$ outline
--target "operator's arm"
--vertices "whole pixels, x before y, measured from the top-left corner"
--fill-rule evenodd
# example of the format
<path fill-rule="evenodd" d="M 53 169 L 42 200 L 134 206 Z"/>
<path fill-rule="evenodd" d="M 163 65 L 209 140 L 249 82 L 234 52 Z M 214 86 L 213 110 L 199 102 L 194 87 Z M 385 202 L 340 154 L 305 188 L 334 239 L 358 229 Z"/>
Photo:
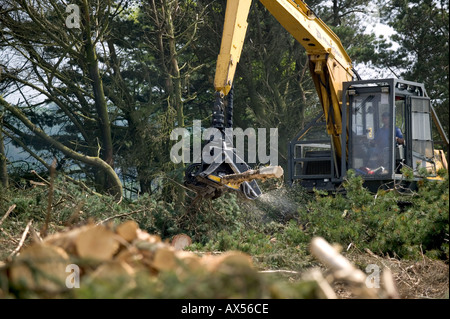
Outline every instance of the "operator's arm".
<path fill-rule="evenodd" d="M 403 135 L 401 131 L 397 126 L 395 129 L 395 139 L 398 144 L 404 144 L 404 139 Z"/>

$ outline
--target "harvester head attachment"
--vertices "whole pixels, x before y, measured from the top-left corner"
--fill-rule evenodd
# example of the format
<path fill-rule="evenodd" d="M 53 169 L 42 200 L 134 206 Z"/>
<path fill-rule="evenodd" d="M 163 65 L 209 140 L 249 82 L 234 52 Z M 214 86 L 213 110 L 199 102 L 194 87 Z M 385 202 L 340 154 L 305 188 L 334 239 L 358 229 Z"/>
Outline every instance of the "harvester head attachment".
<path fill-rule="evenodd" d="M 234 148 L 229 148 L 224 141 L 223 147 L 211 146 L 211 153 L 215 154 L 213 162 L 209 164 L 204 162 L 191 164 L 185 171 L 185 186 L 195 191 L 200 196 L 214 199 L 220 197 L 225 191 L 229 189 L 242 192 L 247 199 L 254 199 L 261 195 L 261 191 L 256 181 L 253 179 L 237 181 L 230 181 L 226 182 L 222 179 L 227 176 L 244 173 L 251 170 L 249 166 L 243 160 L 239 158 Z"/>
<path fill-rule="evenodd" d="M 206 147 L 206 156 L 210 159 L 207 162 L 203 156 L 200 163 L 195 163 L 188 166 L 185 172 L 185 186 L 195 191 L 199 197 L 203 197 L 215 199 L 221 196 L 225 190 L 233 190 L 241 192 L 247 199 L 255 199 L 261 195 L 261 191 L 255 179 L 276 178 L 280 178 L 283 174 L 282 168 L 278 166 L 256 170 L 252 170 L 246 162 L 237 153 L 233 145 L 232 137 L 225 135 L 225 127 L 230 128 L 233 126 L 233 90 L 231 90 L 228 95 L 227 109 L 225 113 L 224 98 L 222 93 L 216 91 L 216 96 L 213 110 L 212 121 L 212 126 L 221 134 L 214 135 Z M 202 156 L 205 154 L 204 148 Z"/>

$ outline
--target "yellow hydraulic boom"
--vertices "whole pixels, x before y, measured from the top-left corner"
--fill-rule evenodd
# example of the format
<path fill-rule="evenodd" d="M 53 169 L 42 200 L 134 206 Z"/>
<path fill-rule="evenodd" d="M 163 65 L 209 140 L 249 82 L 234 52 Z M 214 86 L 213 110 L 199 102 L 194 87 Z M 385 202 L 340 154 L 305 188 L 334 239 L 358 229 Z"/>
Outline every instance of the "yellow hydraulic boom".
<path fill-rule="evenodd" d="M 353 79 L 352 63 L 340 40 L 330 28 L 310 10 L 306 3 L 300 0 L 259 0 L 290 34 L 304 47 L 309 58 L 310 70 L 327 122 L 327 133 L 332 136 L 337 156 L 341 158 L 341 143 L 340 136 L 342 132 L 342 83 Z M 216 91 L 221 92 L 224 96 L 227 95 L 232 86 L 236 68 L 240 57 L 247 28 L 247 19 L 252 0 L 228 0 L 226 11 L 221 47 L 217 62 L 215 79 L 214 83 Z"/>

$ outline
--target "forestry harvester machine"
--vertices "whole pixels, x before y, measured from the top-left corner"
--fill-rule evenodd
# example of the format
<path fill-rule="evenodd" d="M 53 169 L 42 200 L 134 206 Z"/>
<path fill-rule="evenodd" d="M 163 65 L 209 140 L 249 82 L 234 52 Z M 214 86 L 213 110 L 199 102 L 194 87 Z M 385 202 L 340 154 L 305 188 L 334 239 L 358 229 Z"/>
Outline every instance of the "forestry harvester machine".
<path fill-rule="evenodd" d="M 444 151 L 434 149 L 432 129 L 433 122 L 448 149 L 448 140 L 431 103 L 423 84 L 394 78 L 362 80 L 353 68 L 351 60 L 336 34 L 301 0 L 259 0 L 279 22 L 306 50 L 309 62 L 309 68 L 323 111 L 290 141 L 288 149 L 288 169 L 287 180 L 288 184 L 299 183 L 308 190 L 317 189 L 334 191 L 341 185 L 350 168 L 363 177 L 367 187 L 374 190 L 393 181 L 402 179 L 401 167 L 407 166 L 413 169 L 415 181 L 421 178 L 420 168 L 427 169 L 429 179 L 441 179 L 437 173 L 441 169 L 448 169 Z M 212 126 L 221 132 L 222 138 L 211 141 L 211 154 L 217 154 L 213 163 L 202 162 L 188 166 L 185 173 L 185 185 L 202 197 L 218 198 L 226 189 L 240 190 L 248 199 L 254 199 L 261 195 L 256 179 L 279 178 L 284 174 L 280 166 L 270 166 L 254 170 L 239 157 L 230 139 L 226 137 L 225 129 L 233 126 L 233 80 L 243 46 L 251 0 L 228 0 L 227 4 L 220 52 L 218 56 L 214 83 L 215 89 L 215 99 L 212 118 Z M 389 142 L 380 150 L 373 152 L 378 132 L 385 126 L 389 127 L 385 134 Z"/>

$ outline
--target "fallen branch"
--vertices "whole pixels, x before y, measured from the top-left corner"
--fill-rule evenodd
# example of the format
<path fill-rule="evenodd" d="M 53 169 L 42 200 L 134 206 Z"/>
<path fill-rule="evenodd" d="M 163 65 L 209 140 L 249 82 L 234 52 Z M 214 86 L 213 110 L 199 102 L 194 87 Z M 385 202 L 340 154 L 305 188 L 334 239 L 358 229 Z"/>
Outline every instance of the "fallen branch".
<path fill-rule="evenodd" d="M 29 180 L 29 182 L 31 185 L 40 186 L 47 186 L 47 184 L 39 182 L 33 181 L 34 180 Z"/>
<path fill-rule="evenodd" d="M 64 174 L 64 178 L 68 180 L 76 185 L 80 186 L 83 189 L 92 195 L 95 195 L 99 197 L 103 197 L 103 195 L 97 192 L 96 192 L 90 188 L 84 183 L 81 181 L 76 180 L 73 178 Z"/>
<path fill-rule="evenodd" d="M 386 293 L 388 298 L 395 299 L 400 299 L 400 297 L 396 287 L 392 272 L 389 268 L 388 268 L 383 271 L 382 277 L 382 281 L 384 284 L 384 289 Z"/>
<path fill-rule="evenodd" d="M 18 243 L 18 241 L 7 232 L 2 228 L 0 226 L 0 231 L 6 235 L 13 243 Z"/>
<path fill-rule="evenodd" d="M 40 233 L 41 233 L 42 237 L 46 237 L 47 233 L 48 225 L 50 221 L 50 215 L 51 217 L 53 199 L 54 185 L 54 179 L 56 167 L 56 159 L 54 159 L 50 167 L 50 180 L 49 187 L 48 200 L 47 211 L 45 221 Z"/>
<path fill-rule="evenodd" d="M 320 237 L 316 237 L 312 240 L 310 249 L 312 254 L 331 270 L 334 279 L 343 280 L 351 284 L 356 295 L 368 298 L 378 298 L 376 292 L 366 286 L 366 275 L 362 271 L 358 269 L 347 259 L 343 256 L 324 239 Z"/>
<path fill-rule="evenodd" d="M 312 269 L 305 277 L 305 279 L 314 280 L 316 283 L 321 292 L 326 299 L 338 299 L 338 298 L 332 287 L 331 287 L 329 282 L 324 278 L 322 273 L 321 271 L 317 269 Z"/>
<path fill-rule="evenodd" d="M 297 274 L 301 274 L 301 272 L 286 270 L 261 270 L 263 271 L 259 271 L 259 273 L 282 273 Z"/>
<path fill-rule="evenodd" d="M 42 238 L 38 232 L 36 231 L 34 227 L 31 227 L 30 229 L 33 241 L 36 243 L 41 243 L 43 239 Z"/>
<path fill-rule="evenodd" d="M 383 266 L 387 269 L 390 269 L 390 267 L 389 267 L 384 263 L 380 257 L 373 253 L 370 249 L 366 248 L 364 250 L 371 256 L 375 258 L 379 261 L 380 261 Z"/>
<path fill-rule="evenodd" d="M 115 218 L 117 218 L 127 216 L 138 213 L 144 211 L 144 209 L 142 209 L 140 210 L 134 211 L 127 213 L 120 214 L 109 217 L 97 223 L 96 224 L 96 225 L 100 225 L 106 223 L 106 222 Z"/>
<path fill-rule="evenodd" d="M 331 269 L 334 273 L 338 273 L 341 277 L 345 278 L 350 281 L 356 283 L 365 283 L 366 276 L 361 270 L 357 269 L 352 265 L 350 261 L 343 256 L 332 246 L 322 238 L 317 237 L 312 240 L 310 249 L 313 255 L 317 258 L 326 266 Z"/>
<path fill-rule="evenodd" d="M 8 210 L 5 214 L 0 221 L 0 227 L 4 221 L 13 210 L 15 209 L 16 205 L 17 204 L 14 204 L 10 206 Z"/>
<path fill-rule="evenodd" d="M 8 257 L 8 259 L 10 259 L 16 255 L 19 252 L 23 245 L 30 229 L 32 222 L 32 220 L 30 220 L 27 225 L 25 229 L 19 242 L 19 244 L 16 248 Z"/>
<path fill-rule="evenodd" d="M 35 170 L 32 170 L 31 173 L 35 175 L 47 185 L 50 185 L 50 182 L 49 182 L 38 174 Z"/>
<path fill-rule="evenodd" d="M 64 224 L 67 227 L 71 226 L 79 217 L 81 213 L 81 208 L 83 207 L 84 203 L 84 201 L 80 201 L 76 206 L 73 212 L 69 218 Z"/>

